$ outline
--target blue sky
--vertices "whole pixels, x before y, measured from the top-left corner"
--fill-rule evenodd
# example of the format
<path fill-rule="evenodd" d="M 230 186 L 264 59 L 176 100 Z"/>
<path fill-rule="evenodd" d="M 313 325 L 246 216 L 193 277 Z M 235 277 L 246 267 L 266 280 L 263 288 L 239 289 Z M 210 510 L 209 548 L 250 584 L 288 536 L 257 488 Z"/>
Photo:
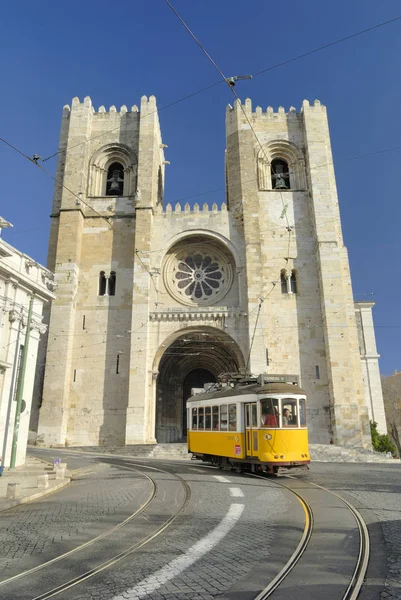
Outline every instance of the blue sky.
<path fill-rule="evenodd" d="M 58 3 L 46 1 L 35 3 L 24 0 L 7 6 L 7 22 L 0 39 L 0 64 L 2 78 L 0 135 L 29 155 L 48 156 L 57 150 L 62 106 L 74 97 L 90 95 L 95 106 L 138 104 L 141 96 L 155 94 L 160 107 L 220 79 L 217 73 L 162 0 L 154 0 L 113 3 L 103 1 Z M 252 97 L 253 105 L 300 108 L 302 100 L 319 98 L 328 110 L 345 242 L 349 251 L 355 299 L 377 301 L 374 312 L 382 372 L 388 374 L 401 369 L 401 278 L 400 193 L 397 185 L 401 162 L 401 141 L 401 20 L 237 85 L 236 90 L 241 98 Z M 227 76 L 254 72 L 401 14 L 400 1 L 340 0 L 320 4 L 310 0 L 276 3 L 261 0 L 250 3 L 237 0 L 204 0 L 196 2 L 174 0 L 174 4 Z M 166 201 L 175 202 L 201 193 L 199 203 L 224 201 L 225 106 L 233 100 L 229 90 L 222 84 L 159 113 L 164 141 L 168 144 L 167 159 Z M 5 146 L 0 144 L 2 191 L 1 214 L 15 226 L 3 234 L 5 240 L 45 264 L 53 183 L 45 174 Z M 55 174 L 55 158 L 45 166 Z"/>

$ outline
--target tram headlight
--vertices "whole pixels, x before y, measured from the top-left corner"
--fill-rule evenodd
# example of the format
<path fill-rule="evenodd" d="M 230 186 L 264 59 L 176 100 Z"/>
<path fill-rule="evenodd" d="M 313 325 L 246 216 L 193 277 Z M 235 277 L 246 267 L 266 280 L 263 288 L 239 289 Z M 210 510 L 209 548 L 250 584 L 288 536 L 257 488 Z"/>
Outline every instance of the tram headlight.
<path fill-rule="evenodd" d="M 272 439 L 272 435 L 268 433 L 266 434 L 264 434 L 264 439 L 268 441 Z"/>

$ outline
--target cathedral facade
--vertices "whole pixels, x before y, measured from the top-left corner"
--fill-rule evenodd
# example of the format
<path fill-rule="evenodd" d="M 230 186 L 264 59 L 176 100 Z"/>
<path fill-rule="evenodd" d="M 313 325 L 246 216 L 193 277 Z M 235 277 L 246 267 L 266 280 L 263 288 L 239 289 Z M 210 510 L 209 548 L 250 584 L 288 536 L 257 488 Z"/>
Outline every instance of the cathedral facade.
<path fill-rule="evenodd" d="M 140 107 L 95 110 L 89 97 L 64 107 L 55 193 L 52 207 L 48 268 L 56 274 L 57 298 L 52 304 L 37 439 L 45 445 L 116 445 L 178 441 L 186 437 L 185 401 L 193 389 L 215 381 L 225 373 L 240 373 L 297 375 L 308 396 L 308 420 L 311 442 L 358 446 L 370 445 L 369 418 L 378 422 L 380 431 L 386 429 L 372 316 L 372 303 L 354 303 L 347 251 L 343 241 L 326 110 L 320 103 L 304 101 L 300 111 L 257 107 L 253 112 L 250 99 L 226 108 L 226 196 L 222 205 L 163 205 L 166 163 L 155 98 L 142 97 Z"/>

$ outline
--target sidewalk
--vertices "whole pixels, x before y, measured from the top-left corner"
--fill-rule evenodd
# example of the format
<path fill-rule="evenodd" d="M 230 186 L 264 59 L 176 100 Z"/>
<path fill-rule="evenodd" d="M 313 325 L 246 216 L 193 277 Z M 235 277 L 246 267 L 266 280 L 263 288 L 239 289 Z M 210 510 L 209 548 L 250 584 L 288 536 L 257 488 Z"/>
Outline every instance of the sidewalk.
<path fill-rule="evenodd" d="M 16 468 L 11 471 L 6 468 L 0 479 L 0 512 L 10 508 L 42 497 L 58 490 L 69 484 L 71 479 L 67 471 L 63 479 L 56 479 L 56 472 L 51 464 L 31 456 L 27 455 L 25 465 Z M 14 499 L 7 499 L 7 491 L 9 483 L 18 484 L 18 496 Z M 48 488 L 38 488 L 38 476 L 48 474 Z"/>

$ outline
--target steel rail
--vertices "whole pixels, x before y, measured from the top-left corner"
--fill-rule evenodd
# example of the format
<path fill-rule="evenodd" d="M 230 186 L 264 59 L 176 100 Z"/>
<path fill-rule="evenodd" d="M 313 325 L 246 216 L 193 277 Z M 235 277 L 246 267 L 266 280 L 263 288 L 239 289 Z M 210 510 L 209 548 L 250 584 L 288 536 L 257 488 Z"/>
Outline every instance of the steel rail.
<path fill-rule="evenodd" d="M 178 510 L 153 532 L 140 541 L 130 546 L 125 550 L 100 563 L 100 564 L 84 573 L 37 596 L 31 600 L 45 600 L 52 598 L 65 591 L 79 584 L 96 575 L 119 562 L 150 542 L 156 538 L 170 526 L 177 518 L 187 505 L 191 496 L 190 488 L 184 479 L 173 473 L 174 477 L 179 480 L 183 487 L 185 492 L 185 498 Z M 139 467 L 172 475 L 170 472 L 146 465 L 132 463 L 132 467 Z M 45 566 L 72 554 L 76 549 L 57 558 L 42 565 Z M 116 465 L 129 470 L 140 471 L 136 468 L 132 468 L 128 465 Z M 39 569 L 41 565 L 36 568 L 25 572 L 19 576 L 25 575 Z M 1 583 L 9 582 L 16 578 L 11 578 Z M 157 491 L 157 483 L 152 480 L 155 486 Z M 117 464 L 114 462 L 109 462 L 109 464 Z M 94 539 L 107 536 L 104 535 Z M 154 494 L 151 501 L 147 505 L 154 499 Z M 87 545 L 93 542 L 91 540 Z M 82 549 L 83 546 L 77 549 Z"/>
<path fill-rule="evenodd" d="M 153 487 L 152 491 L 144 504 L 137 509 L 137 510 L 124 520 L 112 528 L 90 540 L 76 547 L 69 551 L 57 556 L 56 557 L 18 574 L 4 580 L 0 581 L 0 587 L 24 577 L 35 573 L 55 563 L 65 559 L 97 542 L 110 536 L 118 530 L 122 528 L 129 523 L 144 511 L 149 505 L 155 497 L 157 490 L 157 486 L 152 478 L 137 469 L 134 469 L 150 481 Z M 122 466 L 119 468 L 128 468 Z"/>
<path fill-rule="evenodd" d="M 353 505 L 338 494 L 322 486 L 313 482 L 308 482 L 314 486 L 328 492 L 341 500 L 347 507 L 353 515 L 358 527 L 359 533 L 359 551 L 353 574 L 350 582 L 345 593 L 342 598 L 342 600 L 356 600 L 358 596 L 365 577 L 368 565 L 370 553 L 370 542 L 368 529 L 364 520 L 360 513 Z"/>
<path fill-rule="evenodd" d="M 173 523 L 189 502 L 191 495 L 190 487 L 181 476 L 174 474 L 177 479 L 179 479 L 185 490 L 185 498 L 179 509 L 165 521 L 165 523 L 158 528 L 151 534 L 147 536 L 141 541 L 131 546 L 124 551 L 119 553 L 82 574 L 54 588 L 35 597 L 31 600 L 46 600 L 55 596 L 75 586 L 109 568 L 130 555 L 140 548 L 144 546 L 157 537 L 169 527 Z M 132 466 L 136 467 L 140 467 L 172 475 L 167 471 L 146 465 L 142 465 L 133 463 Z M 124 465 L 129 471 L 131 466 Z"/>
<path fill-rule="evenodd" d="M 313 486 L 318 488 L 333 495 L 342 501 L 352 514 L 357 524 L 359 533 L 359 546 L 358 555 L 352 576 L 349 585 L 340 600 L 356 600 L 358 596 L 364 580 L 368 566 L 370 551 L 370 543 L 368 530 L 366 524 L 358 510 L 350 503 L 341 496 L 327 488 L 313 482 L 308 482 Z M 295 566 L 302 556 L 311 538 L 313 527 L 313 514 L 311 508 L 304 498 L 290 487 L 276 481 L 272 481 L 277 485 L 285 488 L 294 494 L 301 503 L 305 511 L 309 508 L 311 521 L 309 524 L 306 516 L 304 531 L 301 539 L 296 549 L 282 569 L 275 577 L 253 600 L 264 600 L 270 596 L 281 584 Z M 248 476 L 266 479 L 265 477 L 254 474 L 248 474 Z M 286 477 L 295 479 L 293 476 L 287 475 Z"/>
<path fill-rule="evenodd" d="M 300 503 L 304 511 L 305 519 L 304 529 L 300 540 L 295 550 L 285 565 L 274 578 L 253 600 L 264 600 L 270 596 L 280 586 L 283 581 L 289 574 L 299 561 L 307 547 L 313 532 L 314 519 L 312 509 L 308 502 L 299 494 L 289 487 L 274 480 L 273 483 L 290 491 L 297 499 Z M 266 477 L 250 473 L 246 474 L 251 477 L 258 478 L 266 480 Z"/>

